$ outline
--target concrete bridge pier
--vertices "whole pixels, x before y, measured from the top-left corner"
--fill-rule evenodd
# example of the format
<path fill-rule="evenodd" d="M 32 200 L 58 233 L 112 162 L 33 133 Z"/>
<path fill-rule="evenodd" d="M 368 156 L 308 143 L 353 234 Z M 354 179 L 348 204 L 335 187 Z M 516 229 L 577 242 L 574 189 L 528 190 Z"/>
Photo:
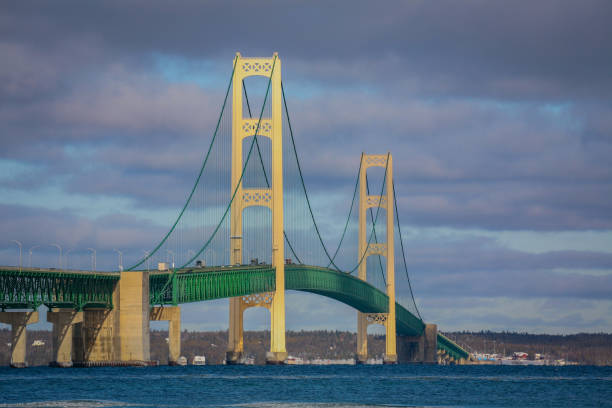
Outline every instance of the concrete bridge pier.
<path fill-rule="evenodd" d="M 119 316 L 118 307 L 120 299 L 119 296 L 119 283 L 114 288 L 112 299 L 113 309 L 93 308 L 84 310 L 82 322 L 75 323 L 73 330 L 73 338 L 72 357 L 73 365 L 82 366 L 87 366 L 110 365 L 115 361 L 119 360 L 120 341 L 119 332 Z"/>
<path fill-rule="evenodd" d="M 128 362 L 138 365 L 150 364 L 150 325 L 149 321 L 150 317 L 149 302 L 149 272 L 145 271 L 122 271 L 119 283 L 119 325 L 120 343 L 120 360 L 123 362 Z"/>
<path fill-rule="evenodd" d="M 53 323 L 53 332 L 52 336 L 53 346 L 53 360 L 49 365 L 53 367 L 72 367 L 73 341 L 73 325 L 83 322 L 83 312 L 78 312 L 72 309 L 50 309 L 47 313 L 47 321 Z"/>
<path fill-rule="evenodd" d="M 398 358 L 400 363 L 417 363 L 434 364 L 438 363 L 437 342 L 437 325 L 433 324 L 426 324 L 422 334 L 419 336 L 398 336 Z"/>
<path fill-rule="evenodd" d="M 110 363 L 119 359 L 118 352 L 120 346 L 119 327 L 119 317 L 116 309 L 109 310 L 101 309 L 90 309 L 83 311 L 83 321 L 74 325 L 73 332 L 73 343 L 72 360 L 74 365 L 85 366 L 110 365 Z M 116 305 L 116 301 L 112 302 Z"/>
<path fill-rule="evenodd" d="M 228 348 L 226 352 L 226 364 L 231 365 L 235 365 L 242 364 L 243 360 L 243 313 L 244 309 L 241 297 L 235 297 L 229 299 L 229 327 Z"/>
<path fill-rule="evenodd" d="M 172 306 L 168 307 L 152 307 L 150 314 L 150 320 L 155 321 L 169 321 L 169 330 L 168 344 L 169 348 L 168 365 L 176 365 L 181 353 L 181 338 L 180 317 L 181 315 L 180 306 Z"/>
<path fill-rule="evenodd" d="M 27 367 L 26 358 L 27 339 L 26 332 L 26 325 L 38 322 L 38 311 L 31 311 L 29 312 L 0 312 L 0 322 L 11 325 L 11 361 L 10 366 L 14 368 L 22 368 Z"/>
<path fill-rule="evenodd" d="M 146 365 L 150 363 L 149 310 L 149 274 L 145 271 L 122 271 L 120 279 L 113 292 L 113 309 L 88 309 L 83 312 L 82 323 L 76 323 L 73 332 L 73 362 L 77 366 Z"/>
<path fill-rule="evenodd" d="M 357 336 L 357 352 L 355 355 L 355 360 L 356 364 L 366 364 L 368 356 L 367 343 L 367 331 L 368 323 L 366 318 L 366 314 L 358 311 L 357 314 L 357 321 L 358 325 Z"/>

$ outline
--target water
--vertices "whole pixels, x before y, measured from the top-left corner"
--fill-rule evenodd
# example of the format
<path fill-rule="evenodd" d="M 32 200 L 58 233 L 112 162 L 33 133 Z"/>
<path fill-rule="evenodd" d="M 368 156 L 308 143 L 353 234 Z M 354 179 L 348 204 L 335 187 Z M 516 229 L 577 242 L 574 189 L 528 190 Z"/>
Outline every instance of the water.
<path fill-rule="evenodd" d="M 213 366 L 65 369 L 38 367 L 19 370 L 0 367 L 0 407 L 230 407 L 277 408 L 288 407 L 347 408 L 384 406 L 417 407 L 612 407 L 612 367 L 462 366 L 399 366 Z"/>

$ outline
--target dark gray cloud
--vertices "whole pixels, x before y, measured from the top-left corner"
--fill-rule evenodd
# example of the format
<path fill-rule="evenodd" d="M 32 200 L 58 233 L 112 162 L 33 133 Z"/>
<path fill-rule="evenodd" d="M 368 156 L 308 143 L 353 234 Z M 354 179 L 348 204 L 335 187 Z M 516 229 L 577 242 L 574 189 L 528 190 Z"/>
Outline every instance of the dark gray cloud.
<path fill-rule="evenodd" d="M 17 239 L 23 243 L 23 266 L 28 264 L 29 248 L 38 247 L 33 252 L 33 266 L 57 265 L 58 249 L 51 244 L 59 244 L 64 252 L 73 249 L 71 267 L 89 269 L 90 263 L 88 248 L 93 246 L 98 252 L 98 267 L 103 270 L 116 270 L 116 254 L 113 249 L 118 248 L 126 254 L 126 264 L 142 257 L 142 249 L 151 249 L 168 229 L 156 226 L 146 219 L 136 219 L 120 214 L 103 216 L 93 219 L 64 210 L 50 210 L 43 207 L 8 205 L 0 204 L 0 216 L 3 234 L 7 239 L 0 246 L 0 264 L 9 265 L 16 265 L 18 261 L 17 247 L 8 240 Z"/>
<path fill-rule="evenodd" d="M 392 152 L 402 223 L 407 226 L 504 231 L 612 231 L 612 120 L 612 53 L 610 49 L 612 6 L 605 0 L 578 3 L 566 0 L 522 4 L 484 1 L 394 2 L 377 5 L 362 0 L 321 5 L 305 2 L 284 3 L 276 0 L 264 3 L 186 1 L 170 4 L 159 1 L 54 2 L 20 1 L 1 5 L 0 22 L 0 165 L 7 169 L 0 181 L 5 197 L 30 197 L 24 205 L 0 204 L 1 233 L 31 244 L 58 242 L 75 249 L 72 262 L 87 266 L 86 246 L 98 247 L 109 269 L 117 264 L 112 249 L 118 246 L 134 261 L 164 235 L 190 190 L 213 133 L 235 51 L 249 57 L 279 52 L 283 62 L 283 78 L 304 175 L 325 241 L 331 247 L 340 234 L 352 192 L 360 154 Z M 502 296 L 523 300 L 594 299 L 604 302 L 611 297 L 610 256 L 606 252 L 558 250 L 535 254 L 506 248 L 489 239 L 432 242 L 418 238 L 407 243 L 409 263 L 418 295 L 458 300 L 458 292 L 486 301 L 491 309 L 503 310 Z M 502 321 L 514 325 L 557 327 L 564 324 L 579 326 L 571 312 L 565 309 L 562 316 L 513 321 L 507 314 L 477 314 L 482 322 Z M 195 203 L 218 206 L 230 188 L 221 186 L 228 176 L 227 169 L 216 172 Z M 228 164 L 229 121 L 222 120 L 223 143 L 212 153 L 213 168 Z M 287 191 L 300 191 L 299 178 L 289 148 L 285 155 Z M 296 218 L 286 223 L 297 231 L 310 217 L 303 202 L 286 210 Z M 111 206 L 121 201 L 126 208 L 108 208 L 104 216 L 92 215 L 94 203 Z M 307 325 L 336 321 L 321 308 Z M 54 247 L 36 249 L 40 261 L 54 262 Z M 294 233 L 299 245 L 308 246 L 314 236 L 310 225 L 306 233 Z M 302 317 L 313 305 L 302 299 L 294 312 Z M 184 235 L 197 242 L 195 229 L 181 224 Z M 0 257 L 12 263 L 15 248 L 5 248 Z M 177 239 L 162 248 L 162 258 L 179 243 Z M 595 328 L 607 323 L 595 317 L 587 320 Z M 372 188 L 381 179 L 371 172 Z M 320 248 L 309 250 L 323 260 Z M 149 215 L 134 217 L 137 208 Z M 354 222 L 348 232 L 356 234 Z"/>
<path fill-rule="evenodd" d="M 171 5 L 161 2 L 106 2 L 86 5 L 72 0 L 53 5 L 36 2 L 20 2 L 4 6 L 2 32 L 5 40 L 53 51 L 85 42 L 96 54 L 128 59 L 154 52 L 182 55 L 192 58 L 221 57 L 239 50 L 249 54 L 268 54 L 275 49 L 290 60 L 299 60 L 314 77 L 327 77 L 336 67 L 335 79 L 348 76 L 352 82 L 358 77 L 396 80 L 412 76 L 423 80 L 431 91 L 441 90 L 469 94 L 504 95 L 518 97 L 565 99 L 571 97 L 609 96 L 610 87 L 594 85 L 604 80 L 609 84 L 609 73 L 612 62 L 607 43 L 611 33 L 608 22 L 612 14 L 612 9 L 606 1 L 589 1 L 579 6 L 573 1 L 548 1 L 527 5 L 500 3 L 476 0 L 465 2 L 392 2 L 383 7 L 373 7 L 371 3 L 362 1 L 323 6 L 303 3 L 289 6 L 282 2 L 268 2 L 264 5 L 247 2 L 202 2 L 189 1 Z M 73 59 L 79 61 L 79 53 L 71 53 Z M 96 61 L 84 52 L 87 61 Z"/>
<path fill-rule="evenodd" d="M 612 277 L 608 272 L 612 267 L 612 255 L 608 253 L 581 251 L 551 251 L 539 253 L 531 253 L 505 248 L 493 239 L 475 238 L 469 239 L 416 239 L 405 242 L 408 268 L 416 295 L 420 298 L 458 296 L 481 298 L 496 298 L 500 297 L 521 298 L 563 298 L 608 300 L 612 294 Z M 399 282 L 403 280 L 403 264 L 396 267 L 400 275 Z"/>

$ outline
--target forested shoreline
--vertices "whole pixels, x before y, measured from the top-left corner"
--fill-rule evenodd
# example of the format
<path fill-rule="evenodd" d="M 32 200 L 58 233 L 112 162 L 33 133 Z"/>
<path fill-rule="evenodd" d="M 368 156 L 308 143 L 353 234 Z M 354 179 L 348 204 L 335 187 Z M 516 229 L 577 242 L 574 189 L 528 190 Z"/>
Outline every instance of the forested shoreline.
<path fill-rule="evenodd" d="M 443 333 L 471 352 L 490 353 L 510 355 L 514 352 L 525 352 L 531 355 L 544 354 L 552 359 L 563 359 L 585 365 L 612 365 L 612 334 L 594 334 L 584 333 L 568 335 L 549 335 L 507 332 L 455 332 Z M 287 331 L 287 349 L 291 355 L 307 359 L 345 359 L 353 357 L 356 349 L 356 334 L 351 332 L 319 330 L 321 331 Z M 181 352 L 190 361 L 195 355 L 205 355 L 208 364 L 221 364 L 224 358 L 227 345 L 227 331 L 202 332 L 196 331 L 183 331 L 181 335 Z M 28 334 L 27 360 L 30 366 L 47 365 L 52 359 L 52 349 L 51 332 L 30 330 Z M 247 355 L 254 357 L 256 364 L 263 364 L 265 360 L 265 352 L 269 349 L 270 335 L 269 331 L 246 331 L 245 336 L 245 351 Z M 154 330 L 151 334 L 151 359 L 166 365 L 168 359 L 167 332 Z M 0 329 L 0 365 L 8 365 L 10 358 L 10 329 Z M 368 344 L 370 357 L 383 357 L 385 340 L 383 335 L 369 335 Z"/>

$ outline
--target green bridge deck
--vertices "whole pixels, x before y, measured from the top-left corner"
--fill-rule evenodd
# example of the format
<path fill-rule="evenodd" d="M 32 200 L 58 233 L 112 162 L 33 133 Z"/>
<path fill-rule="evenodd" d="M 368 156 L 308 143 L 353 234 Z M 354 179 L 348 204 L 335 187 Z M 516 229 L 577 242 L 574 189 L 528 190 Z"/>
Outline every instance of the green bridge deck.
<path fill-rule="evenodd" d="M 0 309 L 35 309 L 40 306 L 70 308 L 81 310 L 89 308 L 113 308 L 112 293 L 120 277 L 119 272 L 96 272 L 25 268 L 1 267 L 0 272 Z M 152 271 L 150 275 L 150 305 L 179 304 L 247 295 L 275 290 L 274 268 L 269 265 L 251 266 L 244 265 L 228 267 L 191 268 L 179 270 L 175 273 Z M 326 268 L 303 265 L 285 265 L 285 289 L 309 292 L 335 299 L 365 313 L 384 313 L 388 311 L 388 296 L 373 286 L 351 275 Z M 424 323 L 401 305 L 396 302 L 397 333 L 401 335 L 418 336 L 424 331 Z M 468 353 L 448 338 L 438 333 L 438 347 L 456 359 L 468 357 Z"/>

